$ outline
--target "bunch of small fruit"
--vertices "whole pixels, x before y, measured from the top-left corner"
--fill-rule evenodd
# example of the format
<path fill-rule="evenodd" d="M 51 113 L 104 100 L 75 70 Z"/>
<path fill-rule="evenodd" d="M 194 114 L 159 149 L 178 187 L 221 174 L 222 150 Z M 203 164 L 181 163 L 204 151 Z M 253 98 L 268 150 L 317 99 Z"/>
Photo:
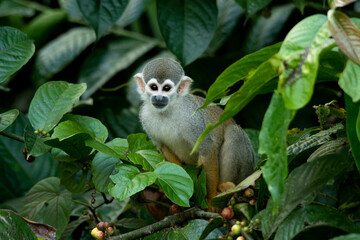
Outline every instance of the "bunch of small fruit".
<path fill-rule="evenodd" d="M 234 209 L 237 214 L 242 215 L 241 213 L 244 208 L 246 208 L 246 204 L 253 212 L 252 206 L 256 204 L 256 201 L 254 197 L 254 191 L 252 188 L 248 188 L 242 193 L 244 194 L 240 197 L 244 202 L 236 203 L 235 198 L 231 199 L 229 205 L 222 210 L 222 215 L 224 219 L 228 220 L 228 236 L 222 235 L 217 238 L 222 239 L 234 240 L 232 239 L 240 240 L 245 240 L 248 233 L 252 233 L 254 229 L 259 229 L 260 219 L 251 220 L 250 223 L 245 217 L 241 216 L 242 221 L 237 221 L 234 217 Z M 247 216 L 248 220 L 252 216 Z"/>
<path fill-rule="evenodd" d="M 91 234 L 95 239 L 102 240 L 106 238 L 106 236 L 111 236 L 114 232 L 114 227 L 110 225 L 112 224 L 109 222 L 99 222 L 96 227 L 92 229 Z"/>

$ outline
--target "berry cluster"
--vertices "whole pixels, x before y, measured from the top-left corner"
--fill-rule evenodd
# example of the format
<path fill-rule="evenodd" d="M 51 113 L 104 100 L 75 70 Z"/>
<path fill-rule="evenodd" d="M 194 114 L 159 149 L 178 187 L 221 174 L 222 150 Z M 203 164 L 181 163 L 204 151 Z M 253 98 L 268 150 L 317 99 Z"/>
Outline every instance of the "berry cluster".
<path fill-rule="evenodd" d="M 253 188 L 247 188 L 240 197 L 241 202 L 237 203 L 234 197 L 231 199 L 227 207 L 223 208 L 222 213 L 223 218 L 227 220 L 227 223 L 223 226 L 228 227 L 228 233 L 226 237 L 226 235 L 222 235 L 217 238 L 221 239 L 225 239 L 234 240 L 232 239 L 241 240 L 245 240 L 247 234 L 251 234 L 254 230 L 259 229 L 260 219 L 251 220 L 247 220 L 241 213 L 241 209 L 246 205 L 250 208 L 256 204 L 256 201 L 254 197 L 255 194 Z M 237 220 L 236 217 L 241 220 L 241 221 Z M 235 214 L 234 212 L 235 209 Z"/>
<path fill-rule="evenodd" d="M 39 137 L 50 137 L 50 133 L 49 133 L 45 131 L 41 128 L 38 128 L 38 130 L 36 130 L 35 129 L 34 134 L 41 136 Z"/>
<path fill-rule="evenodd" d="M 95 239 L 101 240 L 105 239 L 106 236 L 111 236 L 114 232 L 115 230 L 113 226 L 112 227 L 110 222 L 99 222 L 96 227 L 92 229 L 91 234 Z"/>

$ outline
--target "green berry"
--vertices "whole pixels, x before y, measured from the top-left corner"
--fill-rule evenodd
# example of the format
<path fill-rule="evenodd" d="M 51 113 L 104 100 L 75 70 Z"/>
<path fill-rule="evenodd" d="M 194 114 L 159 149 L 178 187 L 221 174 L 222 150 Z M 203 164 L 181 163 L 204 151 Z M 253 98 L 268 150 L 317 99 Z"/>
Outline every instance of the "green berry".
<path fill-rule="evenodd" d="M 232 226 L 231 230 L 235 235 L 239 235 L 241 232 L 241 226 L 237 224 L 236 224 Z"/>

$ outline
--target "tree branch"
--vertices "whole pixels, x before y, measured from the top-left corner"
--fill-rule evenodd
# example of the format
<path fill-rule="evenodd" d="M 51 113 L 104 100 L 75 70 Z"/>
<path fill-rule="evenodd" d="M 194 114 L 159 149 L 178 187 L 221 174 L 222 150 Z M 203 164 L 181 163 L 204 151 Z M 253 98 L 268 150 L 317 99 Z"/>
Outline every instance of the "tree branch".
<path fill-rule="evenodd" d="M 197 208 L 190 210 L 186 212 L 180 213 L 176 215 L 169 216 L 162 220 L 153 224 L 147 226 L 127 233 L 117 236 L 112 237 L 109 239 L 114 240 L 127 240 L 134 239 L 147 235 L 151 234 L 159 230 L 173 226 L 178 225 L 184 222 L 192 219 L 201 218 L 207 218 L 205 219 L 214 218 L 220 216 L 220 214 L 216 213 L 207 212 Z"/>
<path fill-rule="evenodd" d="M 3 135 L 4 136 L 20 142 L 24 143 L 24 138 L 20 136 L 10 132 L 2 131 L 1 130 L 0 135 Z"/>

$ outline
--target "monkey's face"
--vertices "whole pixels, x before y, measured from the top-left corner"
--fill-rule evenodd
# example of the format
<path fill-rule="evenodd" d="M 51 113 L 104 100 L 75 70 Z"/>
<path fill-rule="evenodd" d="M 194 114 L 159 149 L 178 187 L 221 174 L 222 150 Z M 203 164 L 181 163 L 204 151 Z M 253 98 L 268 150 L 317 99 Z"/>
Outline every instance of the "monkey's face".
<path fill-rule="evenodd" d="M 160 110 L 164 110 L 168 107 L 170 100 L 172 96 L 176 91 L 175 90 L 175 84 L 170 80 L 166 80 L 162 83 L 160 83 L 155 79 L 151 79 L 146 85 L 145 91 L 147 92 L 148 97 L 150 97 L 150 101 L 153 106 L 157 109 Z"/>

